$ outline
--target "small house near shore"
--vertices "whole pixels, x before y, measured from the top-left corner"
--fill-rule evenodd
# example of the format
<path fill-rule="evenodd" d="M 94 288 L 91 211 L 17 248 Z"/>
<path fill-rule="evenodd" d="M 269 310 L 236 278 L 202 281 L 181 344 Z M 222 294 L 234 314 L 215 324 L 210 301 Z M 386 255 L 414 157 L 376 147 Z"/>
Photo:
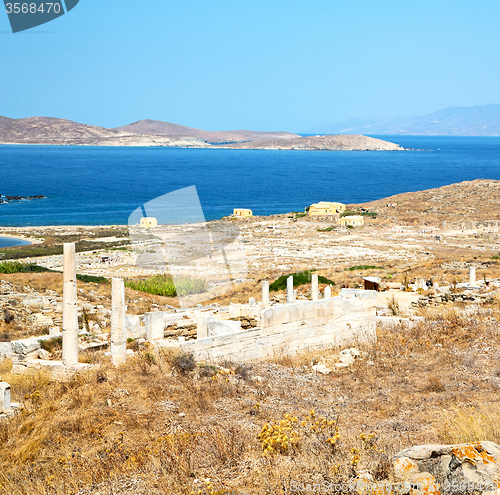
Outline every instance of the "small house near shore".
<path fill-rule="evenodd" d="M 253 214 L 252 210 L 248 209 L 243 209 L 239 208 L 241 209 L 235 209 L 233 210 L 233 214 L 234 216 L 245 217 L 252 217 L 253 215 Z"/>
<path fill-rule="evenodd" d="M 326 202 L 322 201 L 318 203 L 310 205 L 308 212 L 309 216 L 319 216 L 328 215 L 326 216 L 336 215 L 342 213 L 346 208 L 344 204 L 337 202 Z"/>
<path fill-rule="evenodd" d="M 142 217 L 140 220 L 140 226 L 146 228 L 152 228 L 157 227 L 157 219 L 154 217 Z"/>
<path fill-rule="evenodd" d="M 365 225 L 364 224 L 364 217 L 361 215 L 349 215 L 351 216 L 346 216 L 339 219 L 339 222 L 341 226 L 357 227 Z"/>

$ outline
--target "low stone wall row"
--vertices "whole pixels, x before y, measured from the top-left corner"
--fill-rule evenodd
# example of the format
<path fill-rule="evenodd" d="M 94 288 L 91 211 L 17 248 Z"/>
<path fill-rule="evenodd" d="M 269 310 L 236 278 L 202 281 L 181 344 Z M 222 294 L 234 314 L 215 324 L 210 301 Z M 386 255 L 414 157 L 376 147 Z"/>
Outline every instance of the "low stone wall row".
<path fill-rule="evenodd" d="M 193 354 L 197 360 L 229 359 L 242 362 L 283 354 L 293 353 L 303 349 L 340 346 L 355 343 L 367 343 L 376 341 L 376 291 L 342 289 L 340 296 L 322 300 L 298 302 L 262 309 L 259 327 L 245 330 L 232 330 L 230 325 L 221 325 L 219 333 L 189 341 L 171 341 L 164 339 L 156 341 L 157 345 Z M 208 332 L 210 326 L 206 327 L 204 322 L 204 331 Z"/>

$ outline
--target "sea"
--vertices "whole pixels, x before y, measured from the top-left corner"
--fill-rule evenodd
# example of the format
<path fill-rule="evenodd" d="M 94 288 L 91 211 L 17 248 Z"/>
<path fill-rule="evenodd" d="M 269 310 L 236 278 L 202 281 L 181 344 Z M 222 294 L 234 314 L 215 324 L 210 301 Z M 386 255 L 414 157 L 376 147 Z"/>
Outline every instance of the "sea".
<path fill-rule="evenodd" d="M 151 147 L 105 147 L 0 145 L 0 195 L 23 196 L 44 195 L 45 199 L 13 201 L 0 205 L 0 226 L 85 225 L 125 225 L 133 211 L 160 196 L 194 185 L 206 220 L 213 220 L 232 213 L 233 208 L 251 208 L 256 216 L 303 211 L 306 206 L 319 201 L 337 201 L 345 203 L 365 202 L 405 192 L 423 190 L 474 179 L 500 179 L 500 137 L 394 136 L 376 136 L 411 149 L 406 151 L 317 151 L 194 149 Z"/>

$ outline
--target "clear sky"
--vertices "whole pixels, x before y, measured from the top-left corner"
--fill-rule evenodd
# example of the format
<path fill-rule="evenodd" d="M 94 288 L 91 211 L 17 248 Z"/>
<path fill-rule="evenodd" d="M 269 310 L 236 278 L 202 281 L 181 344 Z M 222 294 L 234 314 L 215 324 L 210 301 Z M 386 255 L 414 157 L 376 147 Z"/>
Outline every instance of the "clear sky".
<path fill-rule="evenodd" d="M 86 123 L 111 127 L 147 118 L 213 130 L 243 129 L 305 132 L 312 127 L 348 119 L 423 115 L 452 105 L 467 106 L 500 103 L 500 0 L 348 0 L 287 0 L 182 0 L 82 0 L 71 12 L 47 24 L 22 33 L 12 34 L 6 12 L 0 12 L 0 115 L 19 118 L 36 115 L 62 117 Z"/>

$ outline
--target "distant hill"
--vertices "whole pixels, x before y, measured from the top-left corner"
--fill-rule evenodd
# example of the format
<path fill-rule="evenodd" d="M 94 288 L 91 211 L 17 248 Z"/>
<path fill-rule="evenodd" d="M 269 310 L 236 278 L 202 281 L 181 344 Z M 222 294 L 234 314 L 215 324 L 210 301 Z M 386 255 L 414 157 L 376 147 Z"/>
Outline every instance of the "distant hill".
<path fill-rule="evenodd" d="M 500 136 L 500 104 L 491 104 L 490 105 L 469 107 L 451 107 L 420 117 L 404 119 L 391 119 L 383 121 L 353 119 L 339 123 L 326 125 L 313 129 L 309 133 L 334 134 L 402 135 L 439 135 L 462 136 Z"/>
<path fill-rule="evenodd" d="M 285 132 L 261 132 L 240 130 L 230 131 L 207 131 L 159 121 L 144 120 L 113 129 L 79 123 L 64 119 L 45 117 L 32 117 L 20 119 L 16 119 L 0 116 L 0 143 L 47 144 L 127 146 L 164 146 L 207 147 L 209 143 L 233 143 L 247 141 L 257 141 L 289 139 L 300 137 L 296 134 Z"/>
<path fill-rule="evenodd" d="M 0 116 L 0 142 L 9 143 L 36 143 L 47 144 L 51 143 L 56 144 L 64 143 L 68 141 L 80 141 L 85 142 L 91 140 L 107 138 L 113 138 L 120 134 L 118 131 L 101 127 L 77 123 L 69 120 L 63 119 L 43 117 L 32 117 L 21 119 L 13 119 Z"/>
<path fill-rule="evenodd" d="M 259 141 L 281 139 L 287 139 L 299 137 L 297 134 L 286 132 L 266 132 L 241 130 L 223 131 L 209 131 L 193 128 L 183 126 L 166 122 L 147 119 L 113 129 L 116 131 L 144 135 L 163 135 L 173 138 L 188 137 L 197 138 L 212 143 L 222 143 L 252 141 Z"/>

